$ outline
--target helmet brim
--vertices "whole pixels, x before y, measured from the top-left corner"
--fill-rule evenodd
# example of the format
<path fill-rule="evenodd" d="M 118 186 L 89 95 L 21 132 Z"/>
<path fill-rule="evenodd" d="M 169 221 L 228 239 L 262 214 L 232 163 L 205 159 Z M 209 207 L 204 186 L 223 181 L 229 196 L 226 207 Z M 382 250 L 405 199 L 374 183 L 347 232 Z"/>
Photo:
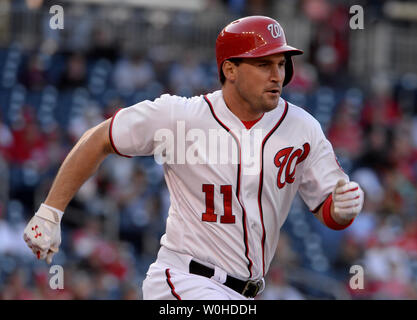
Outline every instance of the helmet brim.
<path fill-rule="evenodd" d="M 296 48 L 288 45 L 284 45 L 279 47 L 266 45 L 266 46 L 259 47 L 254 50 L 231 57 L 229 58 L 254 58 L 263 57 L 275 54 L 282 53 L 287 54 L 291 56 L 296 55 L 300 55 L 304 53 L 303 51 Z"/>
<path fill-rule="evenodd" d="M 279 47 L 273 46 L 267 46 L 259 47 L 256 49 L 249 52 L 244 53 L 234 56 L 229 57 L 227 60 L 233 58 L 254 58 L 265 57 L 271 55 L 280 53 L 284 53 L 288 58 L 285 65 L 286 75 L 284 81 L 283 86 L 287 85 L 291 80 L 293 76 L 294 71 L 293 66 L 293 62 L 291 57 L 295 55 L 300 55 L 304 53 L 303 51 L 288 45 L 284 45 Z M 221 70 L 224 61 L 220 64 L 218 72 L 220 78 Z"/>

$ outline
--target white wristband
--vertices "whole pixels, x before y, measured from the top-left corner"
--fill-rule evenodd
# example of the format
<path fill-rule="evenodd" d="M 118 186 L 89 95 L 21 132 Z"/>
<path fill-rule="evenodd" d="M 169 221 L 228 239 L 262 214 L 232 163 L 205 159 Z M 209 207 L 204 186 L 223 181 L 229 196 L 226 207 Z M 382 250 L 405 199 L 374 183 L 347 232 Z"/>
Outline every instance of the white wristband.
<path fill-rule="evenodd" d="M 64 212 L 59 210 L 55 208 L 42 203 L 35 215 L 41 217 L 50 221 L 57 224 L 60 223 L 61 220 L 64 213 Z"/>

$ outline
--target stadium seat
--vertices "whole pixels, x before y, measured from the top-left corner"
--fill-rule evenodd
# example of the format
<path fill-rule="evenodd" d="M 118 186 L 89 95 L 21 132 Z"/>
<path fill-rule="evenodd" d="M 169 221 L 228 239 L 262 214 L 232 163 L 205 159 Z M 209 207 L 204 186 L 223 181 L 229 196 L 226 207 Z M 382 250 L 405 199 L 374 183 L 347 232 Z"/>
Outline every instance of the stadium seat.
<path fill-rule="evenodd" d="M 24 106 L 26 97 L 27 90 L 26 89 L 23 85 L 19 84 L 15 86 L 14 86 L 10 93 L 8 106 L 7 113 L 7 120 L 11 123 L 13 123 L 19 120 L 22 115 L 21 111 L 23 106 Z"/>
<path fill-rule="evenodd" d="M 47 86 L 43 91 L 40 98 L 40 103 L 38 111 L 38 119 L 40 123 L 43 128 L 48 128 L 52 125 L 56 124 L 57 121 L 56 116 L 56 111 L 58 99 L 58 90 L 53 86 Z"/>
<path fill-rule="evenodd" d="M 104 92 L 108 85 L 112 69 L 112 65 L 111 62 L 105 59 L 101 59 L 96 61 L 93 66 L 89 75 L 88 84 L 88 88 L 92 95 L 96 96 L 101 94 Z"/>
<path fill-rule="evenodd" d="M 5 88 L 12 88 L 16 84 L 18 72 L 22 57 L 22 54 L 19 48 L 15 45 L 10 47 L 6 55 L 2 70 L 1 77 L 1 85 Z"/>

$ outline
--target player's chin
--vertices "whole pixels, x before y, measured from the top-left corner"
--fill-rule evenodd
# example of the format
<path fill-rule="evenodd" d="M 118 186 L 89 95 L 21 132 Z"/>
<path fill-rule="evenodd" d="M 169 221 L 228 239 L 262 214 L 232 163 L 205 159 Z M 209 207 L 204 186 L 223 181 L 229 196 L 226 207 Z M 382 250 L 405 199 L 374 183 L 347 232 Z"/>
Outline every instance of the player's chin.
<path fill-rule="evenodd" d="M 278 94 L 267 93 L 265 99 L 265 106 L 268 110 L 272 110 L 277 107 L 280 95 Z"/>

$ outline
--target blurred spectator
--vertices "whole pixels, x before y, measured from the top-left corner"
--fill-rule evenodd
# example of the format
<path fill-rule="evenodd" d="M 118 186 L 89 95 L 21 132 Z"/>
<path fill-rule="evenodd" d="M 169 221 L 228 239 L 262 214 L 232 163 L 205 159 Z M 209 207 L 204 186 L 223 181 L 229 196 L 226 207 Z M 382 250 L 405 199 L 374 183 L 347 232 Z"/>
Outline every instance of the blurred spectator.
<path fill-rule="evenodd" d="M 105 120 L 102 114 L 102 110 L 98 106 L 93 103 L 90 103 L 87 108 L 83 109 L 81 114 L 71 118 L 70 121 L 68 130 L 71 138 L 74 143 L 79 140 L 84 133 L 89 129 L 95 126 Z"/>
<path fill-rule="evenodd" d="M 412 137 L 413 145 L 414 149 L 417 149 L 417 116 L 414 116 L 412 120 Z"/>
<path fill-rule="evenodd" d="M 35 90 L 35 91 L 43 89 L 48 82 L 47 78 L 47 74 L 44 62 L 40 54 L 36 53 L 30 56 L 27 63 L 28 64 L 26 68 L 24 68 L 24 72 L 20 75 L 20 82 L 26 86 L 30 90 Z"/>
<path fill-rule="evenodd" d="M 27 256 L 28 257 L 32 255 L 31 251 L 26 245 L 21 235 L 26 225 L 26 223 L 21 214 L 17 212 L 12 212 L 9 209 L 8 215 L 8 219 L 6 219 L 6 209 L 8 208 L 3 208 L 0 214 L 0 256 L 4 255 L 5 256 L 7 255 L 21 257 Z"/>
<path fill-rule="evenodd" d="M 372 297 L 375 299 L 406 299 L 412 291 L 411 280 L 411 275 L 409 267 L 409 261 L 405 252 L 398 248 L 394 247 L 387 247 L 380 243 L 368 249 L 365 253 L 364 261 L 367 272 L 367 276 L 370 278 L 369 282 L 372 292 Z"/>
<path fill-rule="evenodd" d="M 72 299 L 77 300 L 92 300 L 94 297 L 94 290 L 95 286 L 93 280 L 92 273 L 89 273 L 83 270 L 77 270 L 73 275 L 71 279 L 72 280 L 70 284 L 73 297 Z"/>
<path fill-rule="evenodd" d="M 66 68 L 59 82 L 58 87 L 62 90 L 70 89 L 74 89 L 78 87 L 83 87 L 86 85 L 87 75 L 87 68 L 85 56 L 80 53 L 75 53 L 69 56 L 67 63 Z"/>
<path fill-rule="evenodd" d="M 147 176 L 143 169 L 139 167 L 135 167 L 135 170 L 132 175 L 128 185 L 119 193 L 120 212 L 120 235 L 121 239 L 129 241 L 134 245 L 138 253 L 143 251 L 145 245 L 144 240 L 144 233 L 150 222 L 150 216 L 151 212 L 147 211 L 146 205 L 149 195 L 147 192 L 148 188 Z"/>
<path fill-rule="evenodd" d="M 354 107 L 345 99 L 339 107 L 335 114 L 334 119 L 328 131 L 328 138 L 336 152 L 341 155 L 347 156 L 351 159 L 356 159 L 360 154 L 363 148 L 362 144 L 363 138 L 362 128 L 354 117 L 355 113 L 353 109 Z"/>
<path fill-rule="evenodd" d="M 303 295 L 295 288 L 289 284 L 285 278 L 284 272 L 277 268 L 278 269 L 273 269 L 269 271 L 270 275 L 268 277 L 268 283 L 262 295 L 262 299 L 267 300 L 304 300 Z"/>
<path fill-rule="evenodd" d="M 401 172 L 401 173 L 410 183 L 417 184 L 417 173 L 415 169 L 415 164 L 417 160 L 417 148 L 414 148 L 412 140 L 412 135 L 410 123 L 404 121 L 396 126 L 393 133 L 393 143 L 389 155 L 390 163 Z"/>
<path fill-rule="evenodd" d="M 184 56 L 179 63 L 174 63 L 170 71 L 169 80 L 170 88 L 173 94 L 185 96 L 191 96 L 198 93 L 205 92 L 206 83 L 205 78 L 205 73 L 200 63 L 198 56 L 195 52 L 187 52 Z"/>
<path fill-rule="evenodd" d="M 415 208 L 416 190 L 415 188 L 399 170 L 395 168 L 389 170 L 385 170 L 383 177 L 385 190 L 385 196 L 382 202 L 383 211 L 390 213 L 401 215 L 411 215 L 415 217 L 415 212 L 413 208 Z"/>
<path fill-rule="evenodd" d="M 110 26 L 101 25 L 96 27 L 93 31 L 92 43 L 90 49 L 87 54 L 88 60 L 97 60 L 103 58 L 108 60 L 113 63 L 115 63 L 119 56 L 119 46 L 115 39 L 114 32 Z"/>
<path fill-rule="evenodd" d="M 346 86 L 352 81 L 347 70 L 347 62 L 349 54 L 349 39 L 346 35 L 349 29 L 349 14 L 345 5 L 339 4 L 334 4 L 326 0 L 313 0 L 311 1 L 303 1 L 302 6 L 304 12 L 311 20 L 316 28 L 310 46 L 311 55 L 310 60 L 317 68 L 320 84 L 335 87 Z"/>
<path fill-rule="evenodd" d="M 0 156 L 4 157 L 7 160 L 11 159 L 10 158 L 10 149 L 13 145 L 14 144 L 13 137 L 12 133 L 9 127 L 2 121 L 2 117 L 0 113 Z"/>
<path fill-rule="evenodd" d="M 357 160 L 357 166 L 369 167 L 375 169 L 380 175 L 389 164 L 389 154 L 387 151 L 390 140 L 390 131 L 386 127 L 378 125 L 374 125 L 365 130 L 364 148 L 363 146 L 364 151 Z"/>
<path fill-rule="evenodd" d="M 23 268 L 17 268 L 8 278 L 5 284 L 0 292 L 0 300 L 24 300 L 41 299 L 42 297 L 37 294 L 34 290 L 27 286 L 28 282 L 28 277 Z"/>
<path fill-rule="evenodd" d="M 366 128 L 370 126 L 377 125 L 391 128 L 402 119 L 402 113 L 397 102 L 393 99 L 392 92 L 393 89 L 390 80 L 386 74 L 382 73 L 376 75 L 371 79 L 372 89 L 371 93 L 365 104 L 362 114 L 361 125 Z"/>
<path fill-rule="evenodd" d="M 155 73 L 152 64 L 145 60 L 143 53 L 139 52 L 134 52 L 129 55 L 127 59 L 123 59 L 117 62 L 114 72 L 114 83 L 117 89 L 126 91 L 130 91 L 143 89 L 146 85 L 150 84 L 155 78 Z"/>
<path fill-rule="evenodd" d="M 307 17 L 313 21 L 321 22 L 325 22 L 326 20 L 330 15 L 331 7 L 328 1 L 326 0 L 304 0 L 301 5 L 303 10 Z"/>
<path fill-rule="evenodd" d="M 268 11 L 270 5 L 272 1 L 266 0 L 247 0 L 247 11 L 246 15 L 263 15 L 264 12 Z"/>
<path fill-rule="evenodd" d="M 409 223 L 405 223 L 404 228 L 404 232 L 396 239 L 395 244 L 397 246 L 409 254 L 410 257 L 417 257 L 417 221 L 413 221 Z M 413 274 L 416 278 L 417 274 Z"/>
<path fill-rule="evenodd" d="M 315 89 L 318 84 L 318 77 L 317 72 L 315 67 L 308 63 L 301 60 L 297 60 L 293 59 L 294 67 L 294 73 L 293 77 L 291 81 L 288 85 L 288 89 L 294 91 L 304 93 L 308 93 Z"/>
<path fill-rule="evenodd" d="M 22 110 L 22 119 L 15 123 L 14 123 L 12 128 L 13 144 L 10 148 L 9 151 L 11 162 L 16 165 L 22 165 L 32 160 L 38 168 L 45 168 L 47 165 L 46 151 L 47 147 L 45 143 L 45 139 L 34 116 L 32 109 L 28 106 Z"/>
<path fill-rule="evenodd" d="M 140 292 L 137 285 L 132 284 L 128 283 L 130 284 L 125 284 L 122 288 L 122 294 L 121 299 L 124 300 L 142 300 L 143 296 L 142 298 L 141 290 Z"/>
<path fill-rule="evenodd" d="M 33 273 L 31 276 L 33 280 L 35 288 L 34 292 L 38 295 L 36 299 L 43 300 L 65 300 L 74 299 L 73 295 L 66 287 L 65 283 L 69 284 L 68 283 L 70 279 L 66 273 L 64 268 L 64 289 L 51 289 L 49 284 L 50 276 L 47 268 L 41 268 L 33 271 Z"/>
<path fill-rule="evenodd" d="M 72 31 L 67 35 L 69 36 L 68 43 L 68 47 L 73 51 L 79 51 L 88 49 L 90 46 L 90 42 L 92 30 L 93 26 L 95 23 L 94 19 L 85 19 L 85 17 L 93 13 L 92 8 L 88 8 L 88 4 L 80 3 L 76 5 L 71 5 L 68 3 L 65 7 L 65 15 L 68 19 L 65 19 L 65 29 L 69 28 L 68 29 Z M 50 4 L 48 8 L 53 5 L 54 4 Z"/>
<path fill-rule="evenodd" d="M 275 255 L 272 262 L 266 278 L 266 287 L 260 298 L 266 300 L 303 300 L 304 298 L 302 294 L 293 286 L 288 281 L 284 270 L 290 270 L 294 268 L 300 268 L 300 258 L 297 252 L 293 248 L 293 244 L 290 237 L 285 231 L 281 231 L 280 237 Z"/>
<path fill-rule="evenodd" d="M 380 179 L 377 173 L 373 169 L 365 167 L 361 167 L 352 173 L 352 180 L 358 182 L 361 186 L 365 194 L 367 200 L 363 207 L 365 211 L 368 209 L 374 212 L 379 210 L 378 204 L 380 204 L 383 199 L 384 195 L 384 189 Z"/>
<path fill-rule="evenodd" d="M 9 197 L 9 166 L 5 158 L 0 154 L 0 219 L 5 213 Z"/>

